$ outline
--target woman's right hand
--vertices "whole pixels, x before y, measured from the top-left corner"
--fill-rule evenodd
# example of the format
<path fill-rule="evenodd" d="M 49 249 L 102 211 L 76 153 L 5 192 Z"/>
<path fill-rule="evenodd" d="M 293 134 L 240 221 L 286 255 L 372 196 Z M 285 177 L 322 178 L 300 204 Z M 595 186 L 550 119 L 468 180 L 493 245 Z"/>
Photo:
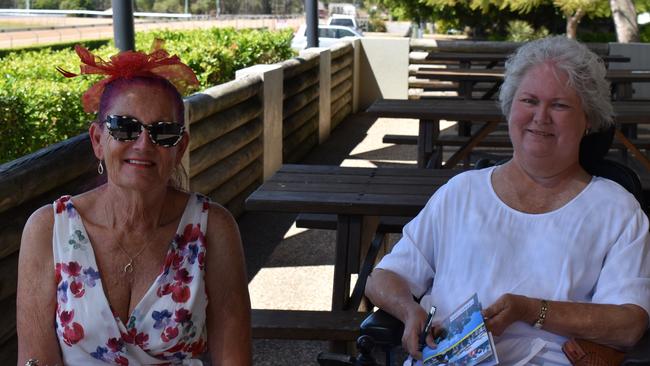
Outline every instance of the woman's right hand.
<path fill-rule="evenodd" d="M 422 360 L 422 353 L 420 347 L 419 341 L 421 333 L 423 332 L 428 315 L 426 311 L 418 304 L 416 302 L 412 302 L 407 310 L 404 325 L 404 332 L 402 338 L 402 346 L 414 359 Z M 426 338 L 426 342 L 429 347 L 434 347 L 433 338 L 430 331 Z"/>

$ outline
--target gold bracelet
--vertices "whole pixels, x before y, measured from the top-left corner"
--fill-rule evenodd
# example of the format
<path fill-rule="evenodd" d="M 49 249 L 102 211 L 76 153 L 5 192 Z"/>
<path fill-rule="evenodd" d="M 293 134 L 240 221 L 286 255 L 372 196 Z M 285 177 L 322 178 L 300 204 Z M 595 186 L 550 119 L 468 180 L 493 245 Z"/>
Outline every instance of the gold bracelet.
<path fill-rule="evenodd" d="M 534 328 L 538 329 L 542 329 L 543 326 L 547 315 L 548 307 L 548 302 L 542 298 L 541 303 L 540 312 L 537 319 L 533 325 Z"/>

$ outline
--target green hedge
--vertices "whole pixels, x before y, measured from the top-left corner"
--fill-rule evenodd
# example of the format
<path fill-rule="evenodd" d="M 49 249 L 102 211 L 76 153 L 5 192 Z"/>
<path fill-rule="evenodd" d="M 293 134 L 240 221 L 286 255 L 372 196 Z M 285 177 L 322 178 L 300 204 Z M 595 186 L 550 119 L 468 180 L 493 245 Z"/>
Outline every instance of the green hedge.
<path fill-rule="evenodd" d="M 54 50 L 50 46 L 35 50 L 21 50 L 0 56 L 0 137 L 0 163 L 9 161 L 51 144 L 76 135 L 86 130 L 94 116 L 84 113 L 80 101 L 81 95 L 99 76 L 89 76 L 66 79 L 55 70 L 56 65 L 73 72 L 79 71 L 79 59 L 71 48 Z M 136 34 L 136 50 L 149 50 L 154 38 L 165 39 L 165 48 L 172 54 L 176 54 L 195 71 L 200 82 L 200 90 L 234 79 L 235 70 L 257 64 L 278 62 L 295 56 L 290 47 L 292 35 L 291 31 L 274 32 L 262 30 L 212 29 L 181 31 L 160 30 Z M 118 51 L 111 45 L 97 47 L 93 52 L 105 59 Z"/>

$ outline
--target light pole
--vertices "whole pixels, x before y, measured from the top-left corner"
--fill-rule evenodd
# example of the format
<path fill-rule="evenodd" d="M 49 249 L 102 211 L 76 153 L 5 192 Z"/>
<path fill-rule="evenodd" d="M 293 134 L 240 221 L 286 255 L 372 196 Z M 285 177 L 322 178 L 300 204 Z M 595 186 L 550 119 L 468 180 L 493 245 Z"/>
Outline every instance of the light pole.
<path fill-rule="evenodd" d="M 135 50 L 134 31 L 134 23 L 132 2 L 129 0 L 112 0 L 113 14 L 113 22 L 115 46 L 121 51 L 131 50 Z"/>
<path fill-rule="evenodd" d="M 185 14 L 189 13 L 188 8 L 188 1 L 190 0 L 185 0 L 184 5 L 185 3 L 184 8 L 184 12 Z"/>
<path fill-rule="evenodd" d="M 306 24 L 307 48 L 315 47 L 319 47 L 318 32 L 318 19 L 317 4 L 317 0 L 305 0 Z"/>

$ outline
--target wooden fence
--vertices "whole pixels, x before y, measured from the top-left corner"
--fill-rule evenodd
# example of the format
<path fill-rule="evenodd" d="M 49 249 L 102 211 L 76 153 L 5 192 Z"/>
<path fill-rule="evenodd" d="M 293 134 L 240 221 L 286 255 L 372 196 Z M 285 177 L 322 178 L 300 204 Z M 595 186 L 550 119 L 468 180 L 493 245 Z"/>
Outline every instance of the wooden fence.
<path fill-rule="evenodd" d="M 260 77 L 248 77 L 209 89 L 200 94 L 193 95 L 186 99 L 190 128 L 190 190 L 203 193 L 230 210 L 236 216 L 241 213 L 244 199 L 262 182 L 262 164 L 261 160 L 263 148 L 262 135 L 262 99 L 261 95 L 263 84 Z"/>
<path fill-rule="evenodd" d="M 244 199 L 263 181 L 264 137 L 264 83 L 261 77 L 252 75 L 210 88 L 185 99 L 187 121 L 191 136 L 189 150 L 189 189 L 207 195 L 227 208 L 237 217 L 242 211 Z M 21 235 L 25 223 L 30 214 L 41 206 L 50 204 L 63 194 L 75 194 L 94 188 L 103 182 L 97 171 L 97 161 L 93 154 L 88 134 L 85 133 L 0 166 L 0 319 L 4 325 L 0 335 L 0 358 L 7 364 L 16 364 L 17 342 L 15 330 L 17 269 Z M 319 138 L 319 54 L 282 62 L 284 97 L 282 109 L 283 162 L 295 162 L 317 145 Z M 353 50 L 349 44 L 332 48 L 332 122 L 335 126 L 351 112 Z"/>
<path fill-rule="evenodd" d="M 318 144 L 319 98 L 319 54 L 313 53 L 298 59 L 287 60 L 282 63 L 284 81 L 283 90 L 283 161 L 289 163 L 297 162 L 314 147 Z"/>
<path fill-rule="evenodd" d="M 4 325 L 0 335 L 0 359 L 9 364 L 16 364 L 17 341 L 15 335 L 16 313 L 16 296 L 18 254 L 23 227 L 30 214 L 38 208 L 52 202 L 63 194 L 76 194 L 91 188 L 100 183 L 97 173 L 97 162 L 92 152 L 89 136 L 85 133 L 0 166 L 0 230 L 0 318 Z"/>
<path fill-rule="evenodd" d="M 331 117 L 332 128 L 336 127 L 344 118 L 352 112 L 353 86 L 353 68 L 354 58 L 353 49 L 351 44 L 343 44 L 332 50 L 331 59 Z"/>

